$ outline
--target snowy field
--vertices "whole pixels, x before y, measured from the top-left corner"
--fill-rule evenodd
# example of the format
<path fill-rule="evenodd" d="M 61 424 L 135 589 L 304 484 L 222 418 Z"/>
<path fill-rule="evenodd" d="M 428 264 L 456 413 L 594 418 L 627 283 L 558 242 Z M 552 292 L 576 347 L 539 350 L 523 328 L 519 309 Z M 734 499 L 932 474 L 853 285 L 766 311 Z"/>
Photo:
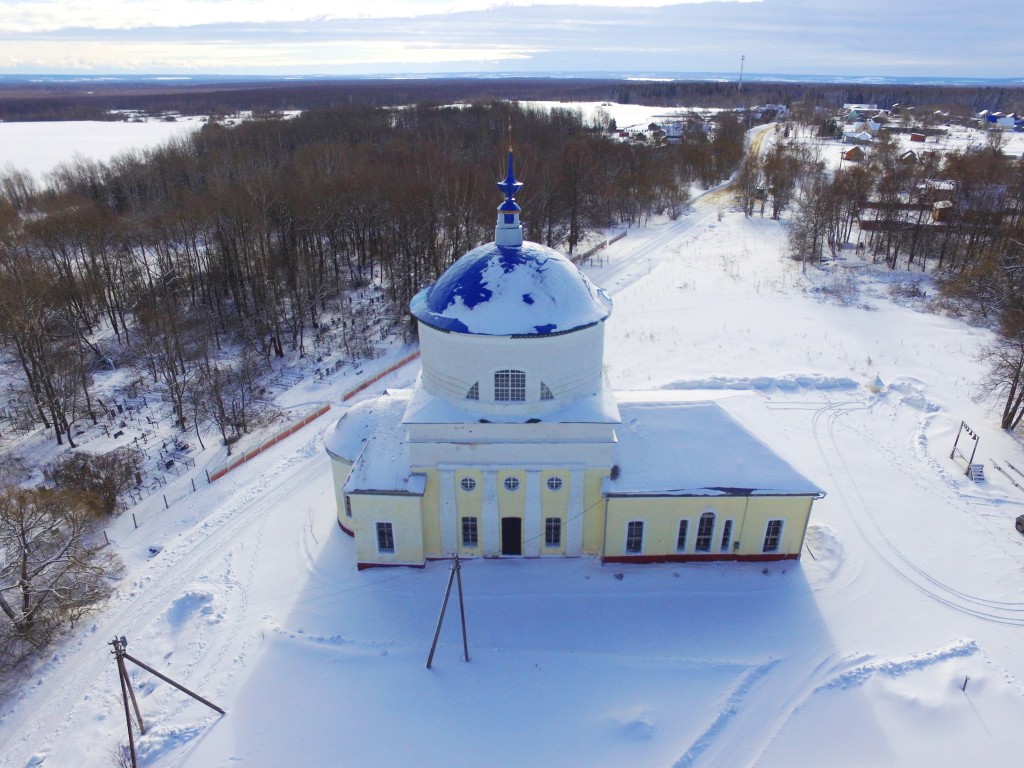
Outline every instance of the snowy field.
<path fill-rule="evenodd" d="M 893 297 L 891 286 L 923 276 L 876 271 L 853 256 L 807 274 L 785 257 L 783 225 L 733 212 L 726 194 L 711 191 L 682 219 L 631 230 L 586 270 L 616 301 L 606 332 L 606 368 L 614 389 L 683 389 L 708 392 L 829 495 L 815 505 L 803 558 L 798 563 L 602 566 L 592 559 L 467 561 L 462 570 L 471 661 L 463 662 L 457 606 L 450 607 L 432 670 L 424 665 L 449 572 L 448 564 L 356 572 L 353 542 L 338 529 L 328 460 L 321 443 L 333 416 L 323 418 L 254 460 L 165 510 L 158 496 L 134 508 L 141 526 L 122 516 L 109 531 L 129 571 L 109 604 L 37 669 L 28 683 L 0 706 L 0 766 L 107 768 L 126 731 L 116 671 L 107 642 L 126 634 L 130 652 L 228 710 L 222 717 L 129 664 L 148 734 L 138 739 L 143 765 L 152 768 L 363 764 L 441 766 L 1008 766 L 1020 764 L 1019 728 L 1024 718 L 1024 598 L 1021 594 L 1024 540 L 1012 527 L 1024 495 L 991 464 L 1024 466 L 1020 442 L 997 429 L 993 403 L 978 401 L 976 350 L 990 334 Z M 949 454 L 962 418 L 979 433 L 987 481 L 972 484 Z M 305 382 L 288 402 L 328 400 L 342 413 L 341 393 L 356 381 Z M 412 384 L 418 370 L 411 363 L 367 392 Z M 192 477 L 217 455 L 202 453 Z"/>
<path fill-rule="evenodd" d="M 11 168 L 30 173 L 39 184 L 44 182 L 47 174 L 59 164 L 73 160 L 76 156 L 88 160 L 107 162 L 119 153 L 129 150 L 142 150 L 154 147 L 198 129 L 203 118 L 182 117 L 173 122 L 154 120 L 139 122 L 72 121 L 66 122 L 0 122 L 0 172 Z"/>

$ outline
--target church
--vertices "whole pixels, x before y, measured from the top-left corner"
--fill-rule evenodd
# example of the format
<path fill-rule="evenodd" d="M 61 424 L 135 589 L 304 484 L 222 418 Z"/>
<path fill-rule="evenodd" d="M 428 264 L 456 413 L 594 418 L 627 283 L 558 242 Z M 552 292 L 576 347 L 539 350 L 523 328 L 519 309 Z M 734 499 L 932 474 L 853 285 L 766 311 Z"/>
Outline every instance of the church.
<path fill-rule="evenodd" d="M 523 238 L 511 149 L 493 241 L 469 251 L 411 300 L 410 310 L 418 325 L 422 371 L 412 390 L 394 390 L 354 405 L 324 436 L 331 461 L 340 527 L 354 539 L 358 567 L 423 566 L 427 560 L 453 557 L 596 557 L 611 563 L 728 560 L 768 561 L 799 558 L 813 502 L 824 494 L 713 401 L 696 401 L 677 391 L 612 392 L 603 376 L 604 324 L 612 311 L 612 300 L 561 253 Z"/>

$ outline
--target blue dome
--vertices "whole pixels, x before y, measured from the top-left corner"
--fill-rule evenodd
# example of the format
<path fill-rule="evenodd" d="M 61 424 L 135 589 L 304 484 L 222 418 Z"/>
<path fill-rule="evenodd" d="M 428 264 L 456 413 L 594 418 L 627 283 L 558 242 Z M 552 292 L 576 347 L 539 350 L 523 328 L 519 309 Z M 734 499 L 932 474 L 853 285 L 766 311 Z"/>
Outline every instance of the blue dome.
<path fill-rule="evenodd" d="M 482 335 L 547 335 L 567 332 L 602 321 L 610 315 L 612 303 L 605 291 L 593 285 L 577 266 L 557 251 L 533 242 L 523 242 L 521 246 L 501 246 L 491 242 L 468 252 L 444 272 L 435 284 L 420 291 L 411 301 L 410 310 L 416 318 L 427 325 L 446 331 Z"/>

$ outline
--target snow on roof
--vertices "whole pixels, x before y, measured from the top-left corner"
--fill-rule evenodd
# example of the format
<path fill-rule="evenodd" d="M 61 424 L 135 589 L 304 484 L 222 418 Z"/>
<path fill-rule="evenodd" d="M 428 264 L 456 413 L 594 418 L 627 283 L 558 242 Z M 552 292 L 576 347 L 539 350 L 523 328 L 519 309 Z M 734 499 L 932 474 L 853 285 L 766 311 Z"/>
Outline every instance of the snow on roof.
<path fill-rule="evenodd" d="M 410 308 L 415 317 L 428 325 L 446 331 L 484 335 L 543 335 L 570 331 L 602 321 L 611 313 L 612 301 L 603 289 L 598 288 L 566 257 L 554 250 L 533 242 L 525 242 L 520 246 L 500 246 L 492 242 L 468 252 L 444 272 L 435 284 L 420 291 L 411 301 Z"/>
<path fill-rule="evenodd" d="M 523 423 L 525 419 L 520 410 L 511 415 L 507 416 L 493 410 L 473 410 L 471 401 L 464 401 L 467 407 L 461 407 L 444 398 L 427 393 L 421 386 L 417 386 L 410 400 L 403 419 L 404 424 L 450 424 L 490 422 L 497 423 Z M 593 423 L 616 424 L 620 423 L 620 414 L 613 394 L 605 388 L 596 394 L 582 397 L 556 411 L 533 414 L 536 423 Z"/>
<path fill-rule="evenodd" d="M 422 494 L 426 485 L 424 476 L 410 474 L 410 461 L 401 417 L 408 404 L 410 390 L 399 390 L 359 403 L 341 418 L 324 438 L 325 447 L 331 455 L 350 461 L 358 458 L 344 487 L 346 493 L 366 492 Z"/>
<path fill-rule="evenodd" d="M 736 421 L 715 402 L 686 400 L 665 392 L 619 392 L 622 425 L 616 429 L 618 441 L 612 454 L 619 471 L 616 479 L 606 478 L 604 490 L 608 496 L 644 495 L 705 496 L 728 495 L 818 495 L 822 492 L 760 440 Z"/>

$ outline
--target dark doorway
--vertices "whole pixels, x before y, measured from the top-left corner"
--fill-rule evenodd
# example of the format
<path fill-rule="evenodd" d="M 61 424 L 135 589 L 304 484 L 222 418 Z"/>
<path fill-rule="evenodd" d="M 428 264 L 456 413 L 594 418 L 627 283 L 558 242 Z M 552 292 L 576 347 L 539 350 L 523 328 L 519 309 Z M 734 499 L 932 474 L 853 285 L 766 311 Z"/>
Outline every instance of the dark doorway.
<path fill-rule="evenodd" d="M 522 555 L 522 519 L 517 517 L 503 517 L 501 520 L 501 535 L 502 555 Z"/>

